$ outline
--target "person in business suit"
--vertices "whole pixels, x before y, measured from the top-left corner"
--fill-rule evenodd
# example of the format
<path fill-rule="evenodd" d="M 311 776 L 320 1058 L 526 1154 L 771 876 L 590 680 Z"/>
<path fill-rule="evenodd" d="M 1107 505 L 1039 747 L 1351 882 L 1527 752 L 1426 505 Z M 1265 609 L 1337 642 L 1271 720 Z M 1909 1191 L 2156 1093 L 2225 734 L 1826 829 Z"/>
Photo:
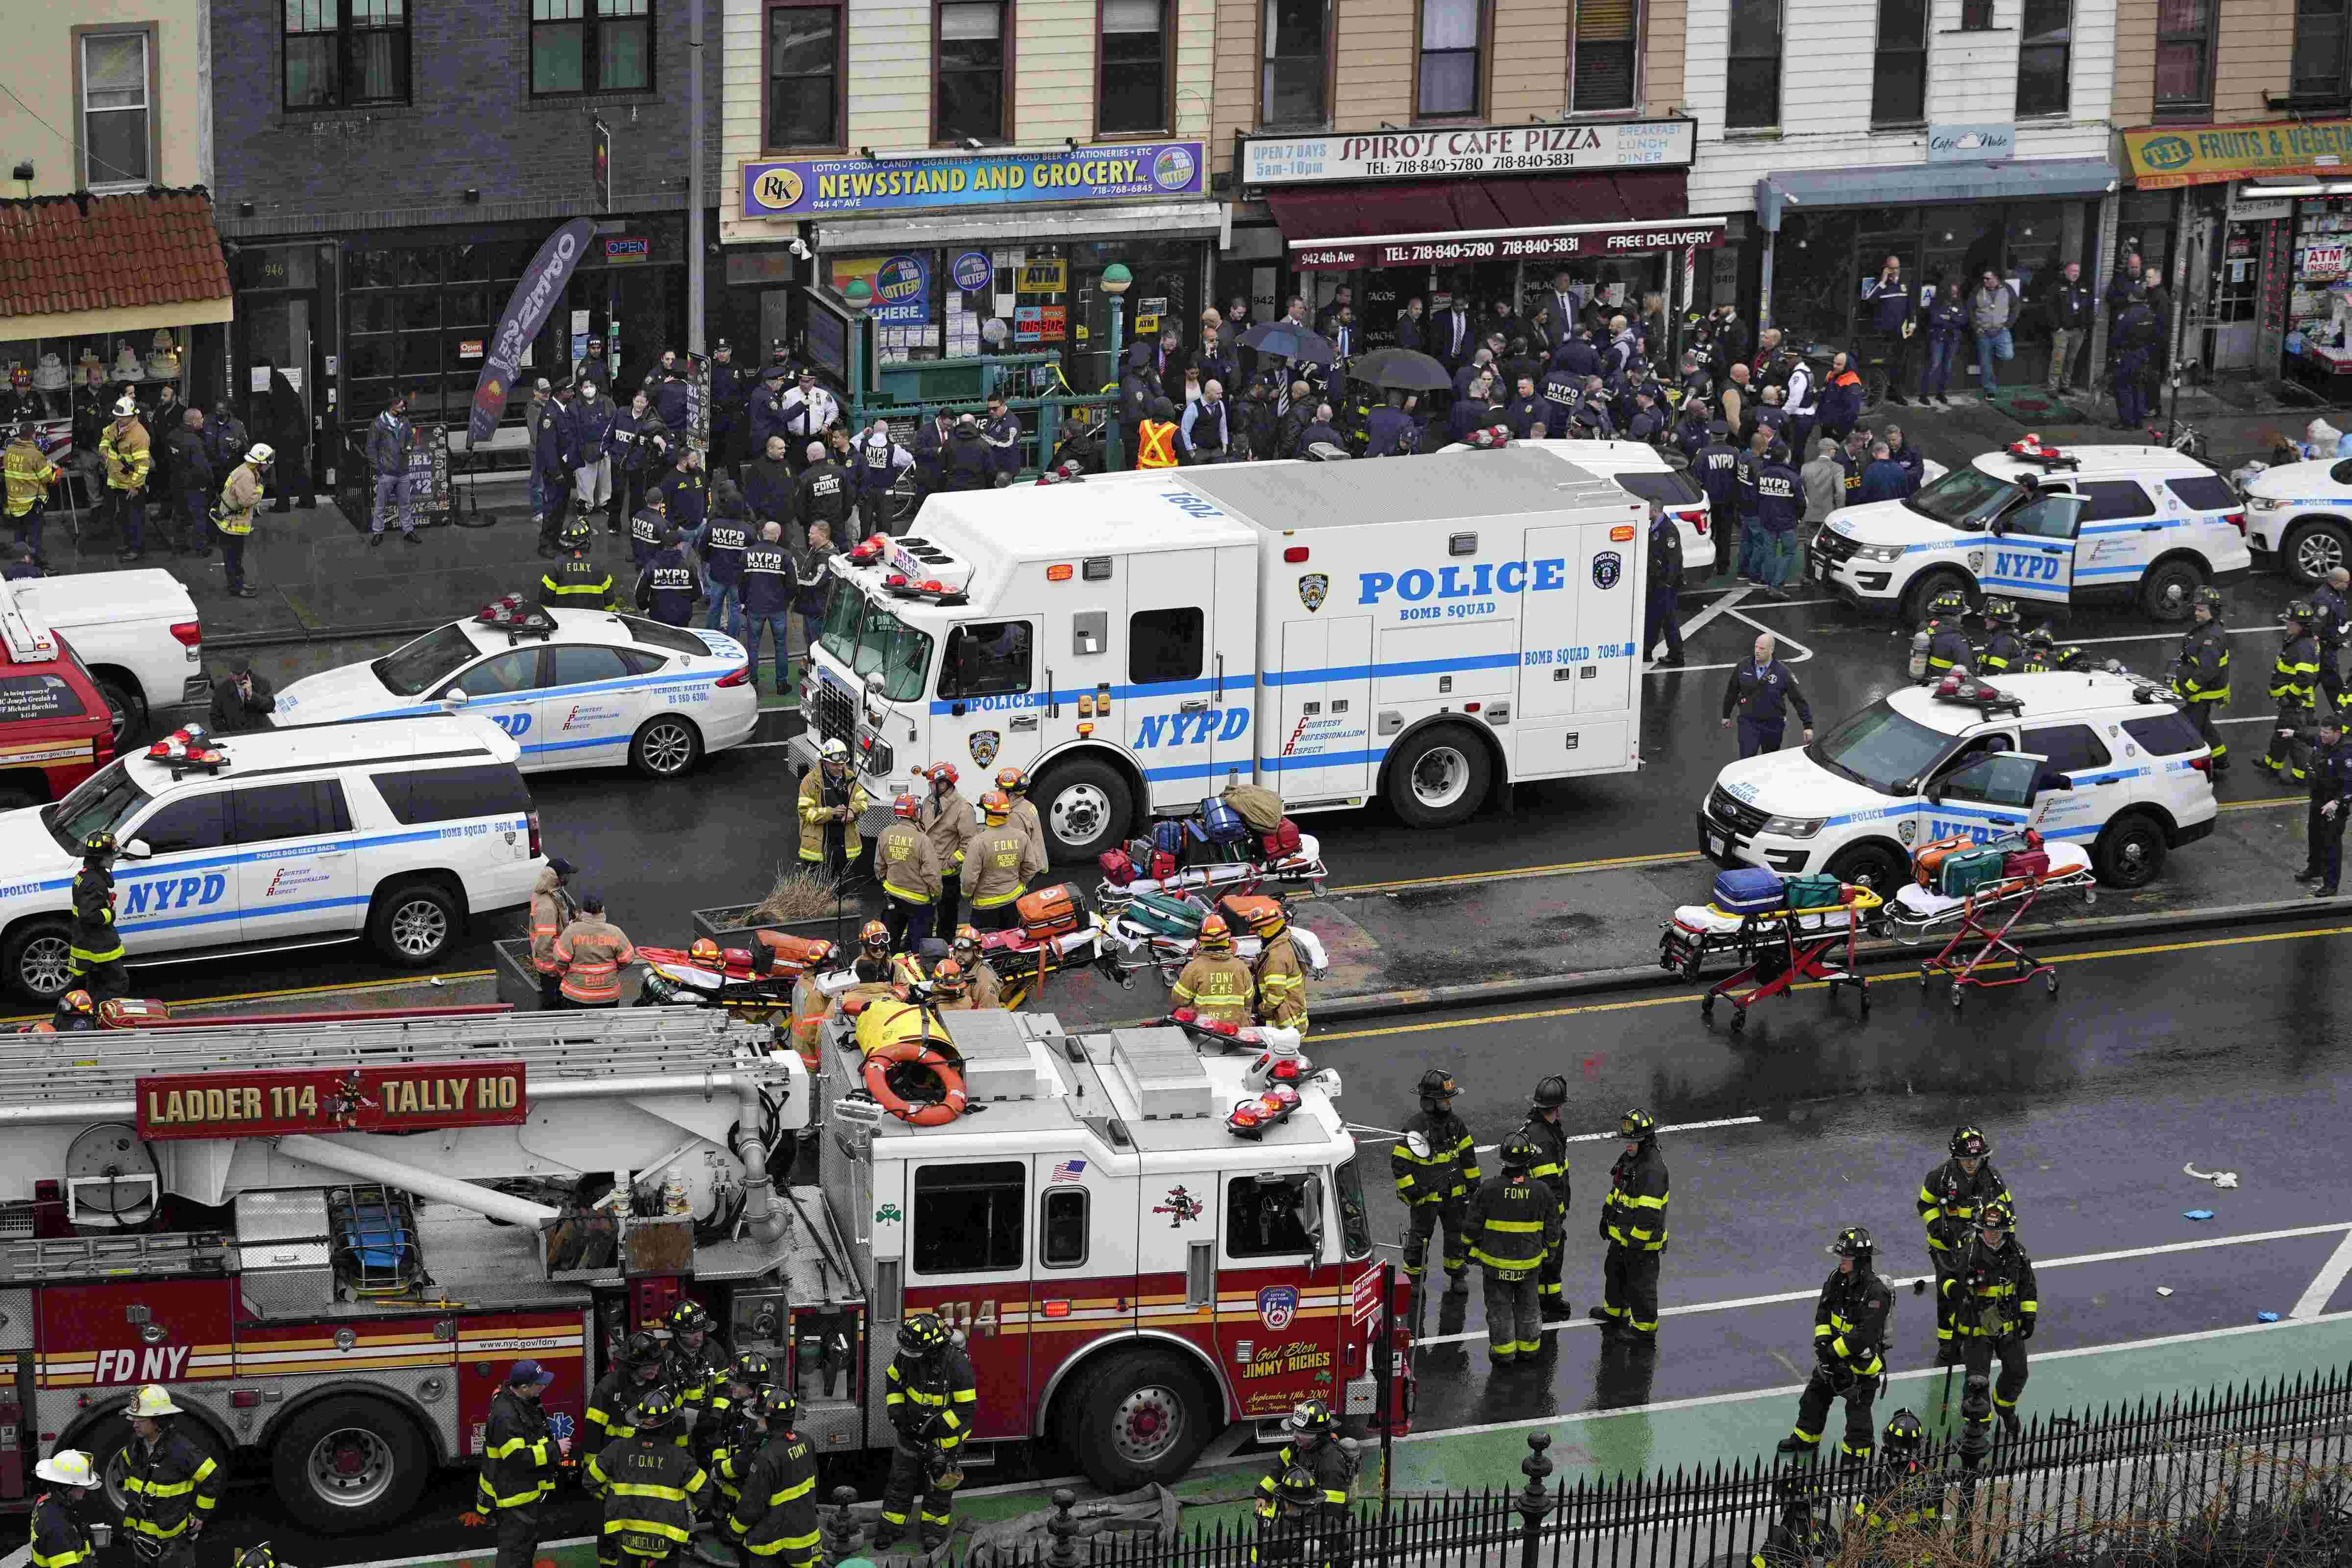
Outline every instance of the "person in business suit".
<path fill-rule="evenodd" d="M 1543 300 L 1552 324 L 1552 340 L 1555 347 L 1562 335 L 1573 333 L 1580 321 L 1587 290 L 1575 283 L 1570 273 L 1564 267 L 1555 273 L 1552 290 Z"/>
<path fill-rule="evenodd" d="M 1185 399 L 1185 371 L 1191 361 L 1183 350 L 1181 332 L 1171 327 L 1160 332 L 1152 369 L 1161 393 L 1180 407 Z"/>
<path fill-rule="evenodd" d="M 1475 326 L 1471 319 L 1466 300 L 1457 294 L 1447 308 L 1434 319 L 1425 351 L 1433 355 L 1451 371 L 1458 371 L 1466 365 L 1479 346 Z"/>
<path fill-rule="evenodd" d="M 1426 352 L 1428 334 L 1423 298 L 1416 297 L 1407 301 L 1395 324 L 1397 347 L 1415 352 Z"/>

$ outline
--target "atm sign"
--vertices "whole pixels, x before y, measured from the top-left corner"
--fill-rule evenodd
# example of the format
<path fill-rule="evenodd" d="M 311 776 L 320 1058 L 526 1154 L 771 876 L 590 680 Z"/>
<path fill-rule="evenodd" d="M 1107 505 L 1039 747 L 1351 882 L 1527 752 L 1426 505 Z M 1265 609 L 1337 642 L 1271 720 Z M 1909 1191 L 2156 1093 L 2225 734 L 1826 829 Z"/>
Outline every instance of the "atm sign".
<path fill-rule="evenodd" d="M 525 1118 L 525 1063 L 496 1061 L 385 1067 L 326 1068 L 140 1077 L 137 1081 L 137 1129 L 142 1139 L 215 1139 L 278 1136 L 294 1133 L 406 1132 L 437 1128 L 523 1124 Z"/>

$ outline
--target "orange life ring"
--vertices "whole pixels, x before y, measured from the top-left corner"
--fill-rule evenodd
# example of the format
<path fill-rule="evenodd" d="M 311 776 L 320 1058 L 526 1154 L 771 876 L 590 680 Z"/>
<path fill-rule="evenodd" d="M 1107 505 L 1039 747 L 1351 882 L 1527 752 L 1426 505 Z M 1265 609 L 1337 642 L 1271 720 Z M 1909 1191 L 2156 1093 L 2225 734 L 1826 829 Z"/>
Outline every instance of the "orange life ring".
<path fill-rule="evenodd" d="M 888 1042 L 873 1052 L 864 1063 L 863 1075 L 866 1092 L 894 1116 L 918 1126 L 943 1125 L 957 1119 L 966 1108 L 967 1097 L 963 1081 L 947 1055 L 916 1039 Z M 889 1084 L 889 1070 L 898 1064 L 929 1069 L 944 1091 L 942 1101 L 918 1105 L 897 1092 Z"/>

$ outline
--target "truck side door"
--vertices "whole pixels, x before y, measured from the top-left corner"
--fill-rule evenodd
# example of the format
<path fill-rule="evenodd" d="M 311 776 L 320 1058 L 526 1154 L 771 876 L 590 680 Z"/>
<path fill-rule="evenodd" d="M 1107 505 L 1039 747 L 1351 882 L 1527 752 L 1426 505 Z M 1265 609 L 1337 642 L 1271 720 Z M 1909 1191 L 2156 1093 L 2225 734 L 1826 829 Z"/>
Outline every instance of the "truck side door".
<path fill-rule="evenodd" d="M 2048 489 L 2004 516 L 1990 542 L 1988 568 L 1979 577 L 1983 584 L 2029 600 L 2061 602 L 2068 601 L 2074 579 L 2076 533 L 2087 501 L 2071 491 Z"/>
<path fill-rule="evenodd" d="M 1213 644 L 1216 640 L 1216 551 L 1204 549 L 1155 554 L 1129 584 L 1128 613 L 1129 683 L 1121 691 L 1120 729 L 1142 770 L 1152 811 L 1163 814 L 1189 809 L 1217 789 L 1216 737 L 1230 726 L 1237 738 L 1248 731 L 1252 690 L 1245 666 L 1234 672 L 1241 678 L 1224 685 L 1239 705 L 1229 714 L 1215 699 L 1220 686 Z"/>
<path fill-rule="evenodd" d="M 1280 1414 L 1307 1397 L 1339 1400 L 1339 1331 L 1347 1312 L 1348 1269 L 1320 1262 L 1328 1246 L 1329 1206 L 1321 1171 L 1222 1174 L 1222 1254 L 1216 1323 L 1219 1358 L 1234 1382 L 1244 1419 Z"/>
<path fill-rule="evenodd" d="M 1218 1368 L 1223 1386 L 1238 1388 L 1241 1379 L 1229 1356 L 1222 1354 L 1218 1339 L 1221 1205 L 1213 1174 L 1180 1176 L 1148 1172 L 1139 1178 L 1135 1248 L 1139 1327 L 1178 1338 L 1200 1348 Z M 1221 1387 L 1212 1418 L 1223 1419 L 1224 1395 Z"/>
<path fill-rule="evenodd" d="M 973 1368 L 979 1409 L 973 1434 L 982 1439 L 1022 1439 L 1029 1436 L 1030 1384 L 1027 1327 L 1031 1303 L 1033 1182 L 1029 1157 L 982 1161 L 940 1159 L 909 1161 L 906 1201 L 908 1232 L 903 1313 L 933 1312 L 962 1337 Z M 876 1354 L 887 1357 L 889 1347 L 877 1344 Z"/>
<path fill-rule="evenodd" d="M 1052 701 L 1039 673 L 1036 618 L 1024 617 L 956 624 L 948 633 L 932 707 L 936 721 L 935 742 L 943 758 L 961 766 L 967 756 L 983 778 L 965 792 L 971 800 L 993 788 L 992 772 L 1005 766 L 1033 768 L 1045 744 L 1045 725 Z"/>
<path fill-rule="evenodd" d="M 1124 1333 L 1136 1328 L 1140 1312 L 1136 1278 L 1138 1178 L 1117 1174 L 1097 1157 L 1048 1153 L 1034 1155 L 1035 1259 L 1026 1326 L 1032 1407 L 1043 1415 L 1045 1390 L 1056 1385 L 1069 1360 L 1101 1336 Z"/>
<path fill-rule="evenodd" d="M 1518 591 L 1518 702 L 1513 723 L 1513 778 L 1550 777 L 1621 768 L 1630 755 L 1635 731 L 1643 578 L 1646 570 L 1646 543 L 1629 523 L 1591 523 L 1528 529 L 1523 560 L 1497 572 L 1497 586 Z M 1516 566 L 1515 582 L 1502 580 Z"/>
<path fill-rule="evenodd" d="M 1271 664 L 1260 675 L 1260 692 L 1272 698 L 1273 722 L 1261 748 L 1260 770 L 1286 800 L 1296 802 L 1364 796 L 1370 792 L 1372 758 L 1368 734 L 1372 620 L 1367 615 L 1290 622 L 1282 626 L 1278 665 Z"/>

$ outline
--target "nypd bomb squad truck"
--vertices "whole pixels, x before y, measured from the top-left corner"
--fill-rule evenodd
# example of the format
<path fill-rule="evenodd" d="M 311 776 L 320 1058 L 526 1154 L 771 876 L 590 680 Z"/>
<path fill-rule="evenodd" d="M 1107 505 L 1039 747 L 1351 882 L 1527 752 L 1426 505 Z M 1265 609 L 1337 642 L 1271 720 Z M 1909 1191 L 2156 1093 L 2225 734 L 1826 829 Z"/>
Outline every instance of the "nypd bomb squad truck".
<path fill-rule="evenodd" d="M 1559 455 L 1529 448 L 1423 456 L 1409 462 L 1265 462 L 1104 476 L 1081 483 L 930 496 L 906 538 L 870 540 L 833 561 L 823 629 L 801 691 L 807 729 L 792 743 L 794 764 L 805 768 L 825 740 L 844 740 L 874 800 L 867 833 L 878 831 L 894 794 L 926 789 L 918 769 L 950 761 L 972 799 L 1007 765 L 1027 770 L 1054 860 L 1080 862 L 1119 843 L 1140 815 L 1183 814 L 1234 777 L 1276 791 L 1293 814 L 1360 806 L 1378 794 L 1410 825 L 1442 828 L 1466 820 L 1498 784 L 1628 770 L 1637 765 L 1647 507 Z"/>

